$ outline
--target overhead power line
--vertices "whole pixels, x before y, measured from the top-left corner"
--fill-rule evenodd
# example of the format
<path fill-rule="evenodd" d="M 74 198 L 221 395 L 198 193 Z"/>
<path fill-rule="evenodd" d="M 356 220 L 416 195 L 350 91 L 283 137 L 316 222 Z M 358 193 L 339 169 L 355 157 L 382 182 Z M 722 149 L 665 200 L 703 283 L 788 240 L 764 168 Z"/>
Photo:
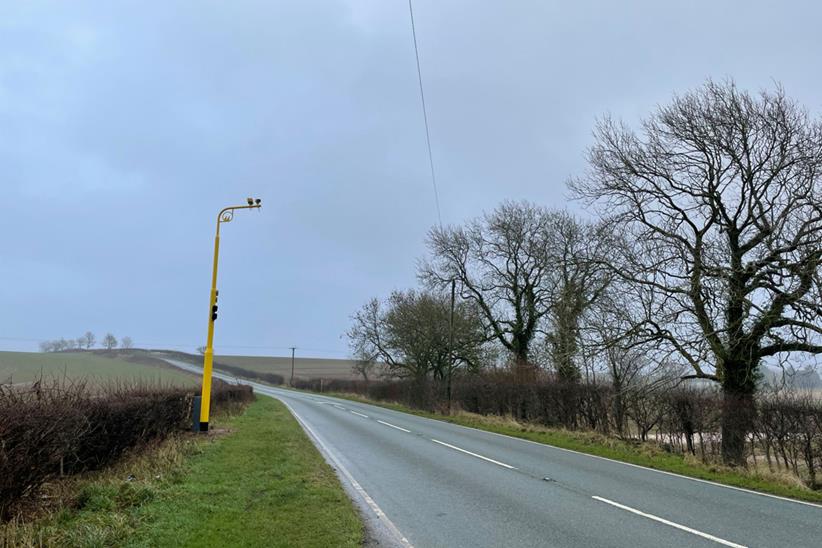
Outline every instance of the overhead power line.
<path fill-rule="evenodd" d="M 422 77 L 416 31 L 412 0 L 408 2 L 416 64 L 421 102 L 425 131 L 428 156 L 432 183 L 434 194 L 438 223 L 442 228 L 442 222 L 439 197 L 432 151 L 429 124 Z"/>

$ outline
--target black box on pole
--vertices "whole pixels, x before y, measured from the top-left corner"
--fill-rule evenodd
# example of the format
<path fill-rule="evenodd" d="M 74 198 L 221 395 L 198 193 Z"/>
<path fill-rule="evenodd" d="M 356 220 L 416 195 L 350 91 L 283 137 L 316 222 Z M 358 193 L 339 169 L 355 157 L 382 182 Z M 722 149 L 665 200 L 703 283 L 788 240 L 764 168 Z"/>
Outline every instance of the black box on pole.
<path fill-rule="evenodd" d="M 200 432 L 200 422 L 201 400 L 201 396 L 195 396 L 193 400 L 192 409 L 192 432 Z"/>

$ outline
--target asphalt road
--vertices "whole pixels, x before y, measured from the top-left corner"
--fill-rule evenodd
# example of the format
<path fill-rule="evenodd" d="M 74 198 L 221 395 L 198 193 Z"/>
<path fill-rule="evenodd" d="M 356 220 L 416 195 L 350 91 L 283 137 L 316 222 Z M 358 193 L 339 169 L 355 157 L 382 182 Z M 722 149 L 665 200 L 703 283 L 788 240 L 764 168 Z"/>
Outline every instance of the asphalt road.
<path fill-rule="evenodd" d="M 276 388 L 247 381 L 257 392 L 279 398 L 289 407 L 338 473 L 351 496 L 360 506 L 379 544 L 430 547 L 538 546 L 547 547 L 646 547 L 675 546 L 822 547 L 822 506 L 758 494 L 547 446 L 349 401 Z M 176 361 L 176 365 L 194 371 L 202 370 Z"/>

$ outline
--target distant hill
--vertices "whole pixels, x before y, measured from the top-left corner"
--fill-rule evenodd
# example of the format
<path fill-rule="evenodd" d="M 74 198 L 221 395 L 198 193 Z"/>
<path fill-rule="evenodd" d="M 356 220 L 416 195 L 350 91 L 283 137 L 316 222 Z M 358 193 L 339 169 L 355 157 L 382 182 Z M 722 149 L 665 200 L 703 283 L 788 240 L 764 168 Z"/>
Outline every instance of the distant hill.
<path fill-rule="evenodd" d="M 362 377 L 354 373 L 352 369 L 356 362 L 354 360 L 315 358 L 305 358 L 297 357 L 294 361 L 294 378 L 305 379 L 322 377 L 328 379 L 357 379 Z M 215 362 L 231 365 L 256 372 L 273 373 L 281 375 L 286 379 L 290 379 L 291 369 L 291 357 L 268 357 L 234 356 L 219 355 L 215 357 Z"/>
<path fill-rule="evenodd" d="M 187 385 L 199 383 L 196 377 L 166 364 L 160 360 L 153 360 L 138 350 L 119 350 L 110 352 L 103 350 L 46 353 L 18 352 L 0 351 L 0 383 L 28 383 L 43 377 L 78 379 L 82 378 L 94 382 L 104 382 L 112 380 L 134 380 Z"/>
<path fill-rule="evenodd" d="M 356 364 L 356 360 L 342 359 L 295 357 L 294 379 L 324 378 L 329 379 L 362 379 L 361 375 L 354 372 L 352 367 Z M 267 356 L 252 356 L 218 355 L 214 358 L 214 367 L 219 369 L 221 365 L 236 367 L 257 373 L 280 375 L 287 382 L 291 374 L 291 357 Z M 155 349 L 150 351 L 157 356 L 164 356 L 202 366 L 203 356 L 177 351 Z M 379 375 L 379 371 L 377 369 L 368 377 L 376 379 Z"/>

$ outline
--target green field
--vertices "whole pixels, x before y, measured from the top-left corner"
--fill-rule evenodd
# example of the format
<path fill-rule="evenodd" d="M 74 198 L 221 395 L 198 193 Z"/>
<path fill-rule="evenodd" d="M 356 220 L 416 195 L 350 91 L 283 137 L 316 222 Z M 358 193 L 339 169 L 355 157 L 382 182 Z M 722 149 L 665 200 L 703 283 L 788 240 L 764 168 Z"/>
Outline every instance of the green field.
<path fill-rule="evenodd" d="M 339 379 L 362 379 L 359 375 L 352 373 L 352 367 L 356 362 L 353 360 L 312 358 L 295 358 L 295 378 L 307 379 L 312 378 Z M 290 379 L 291 371 L 291 357 L 268 357 L 234 356 L 221 355 L 214 358 L 216 362 L 243 368 L 247 370 L 263 373 L 273 373 L 281 375 L 286 379 Z"/>
<path fill-rule="evenodd" d="M 123 380 L 191 385 L 199 383 L 197 377 L 154 360 L 148 359 L 140 355 L 139 351 L 132 353 L 121 352 L 109 354 L 103 351 L 83 352 L 36 353 L 22 352 L 4 352 L 0 353 L 0 383 L 29 383 L 41 377 L 47 379 L 52 378 L 85 379 L 91 382 L 104 382 L 112 380 Z"/>

